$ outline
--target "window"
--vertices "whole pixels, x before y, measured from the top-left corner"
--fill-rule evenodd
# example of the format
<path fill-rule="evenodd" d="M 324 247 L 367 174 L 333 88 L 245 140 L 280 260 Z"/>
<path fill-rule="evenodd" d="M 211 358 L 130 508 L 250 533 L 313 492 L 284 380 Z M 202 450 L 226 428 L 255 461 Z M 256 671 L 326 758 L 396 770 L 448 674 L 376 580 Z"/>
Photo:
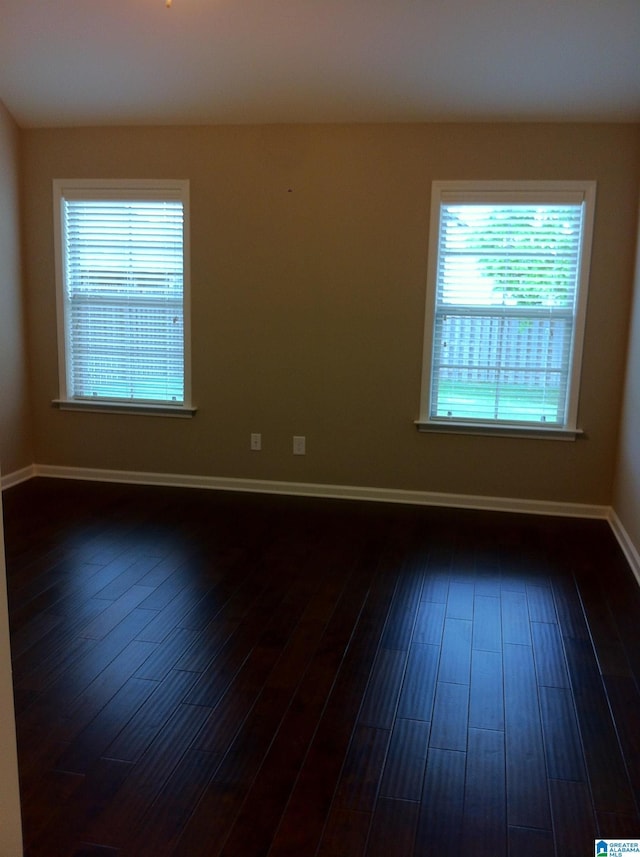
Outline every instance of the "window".
<path fill-rule="evenodd" d="M 75 408 L 101 408 L 181 415 L 191 415 L 189 374 L 188 181 L 54 181 L 54 211 L 57 282 L 60 390 L 59 406 Z"/>
<path fill-rule="evenodd" d="M 575 437 L 577 430 L 578 389 L 587 294 L 588 271 L 595 196 L 595 182 L 434 182 L 432 195 L 430 253 L 426 319 L 420 429 L 496 431 Z"/>

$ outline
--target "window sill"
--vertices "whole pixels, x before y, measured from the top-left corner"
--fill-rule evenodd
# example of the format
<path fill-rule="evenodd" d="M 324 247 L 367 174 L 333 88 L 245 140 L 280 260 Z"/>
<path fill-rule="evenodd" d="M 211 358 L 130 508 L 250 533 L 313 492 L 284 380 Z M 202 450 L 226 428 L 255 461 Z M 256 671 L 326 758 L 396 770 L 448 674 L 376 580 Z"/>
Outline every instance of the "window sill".
<path fill-rule="evenodd" d="M 415 424 L 419 432 L 429 432 L 486 436 L 544 439 L 568 441 L 574 441 L 584 436 L 584 432 L 579 429 L 570 429 L 555 427 L 544 428 L 533 425 L 516 426 L 512 425 L 490 425 L 469 422 L 443 421 L 430 421 L 416 420 Z"/>
<path fill-rule="evenodd" d="M 73 400 L 57 400 L 52 401 L 53 406 L 61 410 L 70 411 L 78 411 L 96 413 L 107 413 L 170 417 L 175 418 L 191 418 L 196 415 L 197 408 L 178 405 L 174 406 L 159 404 L 130 403 L 109 401 Z"/>

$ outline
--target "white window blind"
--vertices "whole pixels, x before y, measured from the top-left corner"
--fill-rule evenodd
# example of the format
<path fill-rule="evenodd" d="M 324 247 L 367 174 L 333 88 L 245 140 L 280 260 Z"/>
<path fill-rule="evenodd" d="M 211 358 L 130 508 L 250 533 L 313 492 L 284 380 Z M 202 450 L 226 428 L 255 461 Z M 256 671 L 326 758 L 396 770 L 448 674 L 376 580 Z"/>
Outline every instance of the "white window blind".
<path fill-rule="evenodd" d="M 130 189 L 109 187 L 68 189 L 60 194 L 60 229 L 64 331 L 64 398 L 75 401 L 144 403 L 182 406 L 185 402 L 185 206 L 181 193 L 136 186 Z"/>
<path fill-rule="evenodd" d="M 448 191 L 437 187 L 437 204 L 431 211 L 437 218 L 436 244 L 428 313 L 430 349 L 426 349 L 428 384 L 424 384 L 422 419 L 436 423 L 470 423 L 483 425 L 558 428 L 575 427 L 580 351 L 586 294 L 585 230 L 587 219 L 585 192 L 536 189 L 503 191 Z"/>

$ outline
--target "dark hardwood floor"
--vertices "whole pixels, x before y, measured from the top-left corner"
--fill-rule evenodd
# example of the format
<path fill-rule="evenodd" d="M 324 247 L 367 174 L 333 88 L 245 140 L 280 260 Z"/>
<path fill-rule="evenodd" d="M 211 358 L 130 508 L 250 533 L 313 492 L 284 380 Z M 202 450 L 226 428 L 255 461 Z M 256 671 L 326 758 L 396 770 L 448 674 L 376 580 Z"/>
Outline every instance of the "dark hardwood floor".
<path fill-rule="evenodd" d="M 592 855 L 594 838 L 640 838 L 640 590 L 605 522 L 378 504 L 35 479 L 4 492 L 7 562 L 26 857 L 362 857 Z"/>

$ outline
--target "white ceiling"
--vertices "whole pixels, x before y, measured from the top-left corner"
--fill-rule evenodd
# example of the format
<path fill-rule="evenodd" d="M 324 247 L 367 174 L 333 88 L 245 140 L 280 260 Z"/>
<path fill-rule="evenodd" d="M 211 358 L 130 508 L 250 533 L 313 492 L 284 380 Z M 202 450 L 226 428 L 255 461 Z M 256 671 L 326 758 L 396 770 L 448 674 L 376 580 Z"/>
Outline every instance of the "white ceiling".
<path fill-rule="evenodd" d="M 640 121 L 640 0 L 173 0 L 172 8 L 165 8 L 165 0 L 0 0 L 0 97 L 22 127 L 81 125 L 481 120 Z"/>

